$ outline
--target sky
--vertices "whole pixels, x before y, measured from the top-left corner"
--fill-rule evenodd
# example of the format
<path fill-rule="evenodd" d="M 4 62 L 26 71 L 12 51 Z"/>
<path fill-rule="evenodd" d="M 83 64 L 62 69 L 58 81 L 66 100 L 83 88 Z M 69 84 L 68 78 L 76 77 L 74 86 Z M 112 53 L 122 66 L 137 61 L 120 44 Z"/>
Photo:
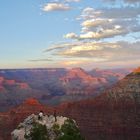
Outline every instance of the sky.
<path fill-rule="evenodd" d="M 87 69 L 91 69 L 96 67 L 103 68 L 135 67 L 140 66 L 140 0 L 27 0 L 29 1 L 21 0 L 0 0 L 0 68 L 48 68 L 55 68 L 64 67 L 68 68 L 77 67 L 81 67 Z"/>

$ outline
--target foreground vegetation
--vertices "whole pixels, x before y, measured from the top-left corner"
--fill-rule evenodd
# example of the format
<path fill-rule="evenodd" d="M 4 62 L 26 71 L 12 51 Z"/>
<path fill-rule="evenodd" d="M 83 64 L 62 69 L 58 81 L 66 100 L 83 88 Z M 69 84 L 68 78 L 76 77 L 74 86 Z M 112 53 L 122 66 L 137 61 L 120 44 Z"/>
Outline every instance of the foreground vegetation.
<path fill-rule="evenodd" d="M 67 119 L 61 127 L 60 129 L 60 126 L 58 124 L 54 124 L 51 131 L 47 130 L 46 126 L 38 123 L 34 123 L 29 135 L 25 135 L 25 138 L 28 140 L 53 140 L 51 139 L 50 139 L 50 135 L 53 135 L 49 133 L 51 132 L 52 133 L 53 131 L 54 139 L 55 140 L 85 140 L 81 135 L 79 130 L 75 122 L 71 119 Z"/>

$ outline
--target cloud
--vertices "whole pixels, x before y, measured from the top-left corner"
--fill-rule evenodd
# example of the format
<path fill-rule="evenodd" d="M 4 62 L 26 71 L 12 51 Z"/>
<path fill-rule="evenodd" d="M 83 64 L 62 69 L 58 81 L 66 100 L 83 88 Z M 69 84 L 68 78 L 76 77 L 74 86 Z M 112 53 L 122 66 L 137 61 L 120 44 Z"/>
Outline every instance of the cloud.
<path fill-rule="evenodd" d="M 27 61 L 33 62 L 37 62 L 50 61 L 54 61 L 51 59 L 31 59 L 33 60 L 29 60 Z"/>
<path fill-rule="evenodd" d="M 68 43 L 58 43 L 60 44 L 56 44 L 52 45 L 48 48 L 43 51 L 43 53 L 47 52 L 56 51 L 63 49 L 65 49 L 65 47 L 71 45 Z"/>
<path fill-rule="evenodd" d="M 61 48 L 56 51 L 55 52 L 55 56 L 57 56 L 67 58 L 83 58 L 88 59 L 93 62 L 98 62 L 96 61 L 103 62 L 112 62 L 123 61 L 128 60 L 126 61 L 133 60 L 139 60 L 140 58 L 139 51 L 140 53 L 140 41 L 134 42 L 135 43 L 130 43 L 122 41 L 114 43 L 104 42 L 80 42 L 64 43 L 56 45 L 56 47 L 61 46 L 63 46 L 63 49 Z M 52 49 L 52 53 L 53 55 L 53 51 Z M 118 56 L 119 54 L 119 58 Z"/>
<path fill-rule="evenodd" d="M 93 65 L 97 67 L 119 67 L 130 66 L 128 67 L 134 66 L 138 66 L 140 62 L 140 54 L 139 56 L 140 50 L 140 41 L 130 43 L 125 41 L 111 42 L 89 41 L 91 42 L 76 41 L 72 42 L 64 42 L 57 44 L 51 46 L 46 49 L 50 51 L 47 51 L 45 52 L 47 56 L 49 54 L 50 57 L 54 57 L 58 59 L 53 60 L 53 64 L 51 63 L 48 64 L 54 65 L 54 64 L 60 67 L 72 67 L 79 66 L 87 68 L 93 66 Z"/>
<path fill-rule="evenodd" d="M 133 7 L 115 8 L 106 8 L 99 10 L 95 10 L 94 8 L 88 7 L 87 6 L 82 12 L 79 19 L 82 20 L 81 27 L 81 32 L 79 35 L 74 33 L 69 33 L 64 36 L 67 38 L 82 40 L 91 39 L 95 40 L 99 40 L 107 38 L 111 38 L 117 36 L 122 36 L 127 35 L 131 33 L 140 32 L 140 22 L 139 18 L 140 14 L 140 8 L 138 7 Z"/>
<path fill-rule="evenodd" d="M 76 66 L 85 62 L 86 61 L 82 61 L 78 60 L 80 61 L 74 60 L 72 61 L 65 61 L 61 62 L 62 65 L 67 66 Z"/>
<path fill-rule="evenodd" d="M 90 20 L 85 20 L 81 25 L 84 27 L 90 28 L 93 27 L 98 27 L 100 25 L 108 24 L 113 21 L 110 19 L 98 19 L 96 20 L 92 19 Z"/>
<path fill-rule="evenodd" d="M 65 35 L 64 34 L 64 38 L 70 38 L 77 39 L 78 37 L 79 36 L 74 33 L 69 33 Z"/>
<path fill-rule="evenodd" d="M 71 9 L 69 5 L 67 4 L 59 3 L 55 2 L 57 3 L 48 3 L 45 5 L 44 6 L 42 10 L 46 12 L 55 11 L 66 11 Z"/>
<path fill-rule="evenodd" d="M 136 64 L 140 63 L 140 54 L 139 56 L 140 48 L 140 41 L 130 43 L 123 41 L 111 42 L 112 39 L 108 42 L 110 38 L 114 38 L 118 35 L 117 40 L 121 40 L 122 36 L 126 40 L 125 36 L 130 37 L 129 34 L 132 36 L 136 34 L 139 34 L 140 30 L 140 10 L 139 6 L 129 5 L 130 4 L 138 3 L 140 0 L 119 0 L 128 3 L 120 7 L 115 6 L 99 7 L 102 9 L 95 9 L 91 7 L 87 7 L 82 10 L 81 14 L 78 18 L 80 24 L 80 28 L 81 30 L 78 34 L 72 31 L 64 35 L 63 37 L 69 39 L 75 39 L 70 42 L 64 42 L 52 45 L 43 52 L 57 58 L 53 63 L 55 62 L 59 65 L 66 66 L 88 65 L 92 64 L 99 65 L 123 65 L 130 62 L 130 65 Z M 70 2 L 77 2 L 81 0 L 64 0 L 62 4 L 58 1 L 54 3 L 49 3 L 44 6 L 46 12 L 51 11 L 62 11 L 71 10 L 70 5 L 69 7 Z M 120 1 L 118 0 L 107 0 L 113 2 Z M 137 40 L 140 38 L 136 39 Z"/>
<path fill-rule="evenodd" d="M 65 0 L 65 2 L 80 2 L 82 0 Z"/>
<path fill-rule="evenodd" d="M 99 56 L 98 58 L 100 58 L 100 53 L 106 50 L 117 50 L 120 46 L 118 44 L 114 43 L 109 43 L 101 42 L 103 43 L 93 42 L 73 42 L 75 43 L 70 43 L 69 46 L 65 46 L 65 49 L 57 51 L 56 54 L 60 56 L 79 57 L 89 58 L 93 57 L 93 58 L 95 57 L 96 59 L 98 55 Z M 101 52 L 97 55 L 96 52 L 97 52 Z M 107 58 L 102 58 L 105 59 Z"/>
<path fill-rule="evenodd" d="M 133 4 L 138 3 L 140 3 L 140 0 L 119 0 L 122 1 L 125 3 Z M 104 0 L 102 1 L 111 2 L 116 2 L 118 0 Z"/>
<path fill-rule="evenodd" d="M 115 26 L 114 28 L 110 29 L 103 29 L 101 30 L 100 28 L 100 31 L 94 32 L 90 31 L 84 34 L 81 34 L 79 37 L 79 39 L 100 39 L 112 37 L 117 35 L 121 35 L 126 33 L 126 31 L 122 28 L 119 26 Z"/>
<path fill-rule="evenodd" d="M 101 12 L 100 10 L 96 10 L 91 7 L 87 7 L 84 9 L 83 10 L 79 18 L 80 19 L 86 19 L 84 20 L 88 19 L 92 19 L 95 18 L 102 13 Z"/>

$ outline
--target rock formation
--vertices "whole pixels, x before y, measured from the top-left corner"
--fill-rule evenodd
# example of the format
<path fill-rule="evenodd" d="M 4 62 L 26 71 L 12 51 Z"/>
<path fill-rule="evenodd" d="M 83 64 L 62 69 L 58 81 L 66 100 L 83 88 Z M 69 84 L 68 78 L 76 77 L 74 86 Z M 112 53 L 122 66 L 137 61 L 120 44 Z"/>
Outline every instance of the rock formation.
<path fill-rule="evenodd" d="M 48 115 L 42 116 L 44 117 L 40 120 L 38 120 L 38 115 L 33 114 L 29 116 L 24 120 L 24 121 L 17 126 L 17 130 L 16 128 L 11 134 L 12 136 L 12 140 L 26 140 L 25 135 L 29 135 L 33 126 L 33 123 L 37 123 L 43 125 L 45 125 L 48 131 L 49 131 L 50 139 L 53 140 L 55 139 L 55 135 L 53 131 L 53 126 L 55 125 L 59 125 L 60 127 L 61 129 L 61 127 L 68 118 L 59 116 L 57 116 L 57 120 L 55 123 L 55 119 L 54 116 L 50 115 L 52 116 L 46 116 Z"/>
<path fill-rule="evenodd" d="M 122 70 L 115 72 L 111 70 L 102 70 L 97 69 L 90 71 L 86 71 L 80 68 L 67 69 L 59 68 L 45 68 L 43 69 L 18 69 L 0 70 L 0 111 L 5 111 L 11 108 L 20 104 L 26 99 L 32 97 L 36 98 L 42 103 L 46 105 L 57 105 L 67 101 L 76 101 L 94 97 L 101 93 L 106 89 L 110 87 L 115 83 L 122 78 L 127 74 L 129 70 Z"/>
<path fill-rule="evenodd" d="M 32 137 L 34 137 L 38 140 L 42 138 L 40 137 L 46 137 L 46 139 L 50 140 L 63 139 L 64 135 L 67 136 L 68 133 L 68 131 L 75 133 L 76 133 L 77 136 L 81 136 L 80 137 L 74 140 L 84 140 L 80 134 L 78 130 L 77 132 L 78 127 L 75 121 L 65 117 L 60 116 L 56 116 L 56 119 L 53 115 L 47 116 L 49 115 L 43 115 L 39 120 L 38 115 L 33 114 L 29 116 L 24 120 L 24 121 L 17 126 L 17 129 L 13 130 L 13 132 L 11 134 L 12 140 L 28 140 L 30 138 L 35 139 Z M 71 138 L 72 135 L 73 134 L 69 134 Z M 67 128 L 67 131 L 64 130 Z M 69 130 L 68 130 L 68 126 L 69 126 Z M 67 134 L 65 134 L 66 132 Z M 71 130 L 72 129 L 74 130 Z"/>
<path fill-rule="evenodd" d="M 138 140 L 140 136 L 140 75 L 134 71 L 123 79 L 121 80 L 114 86 L 109 90 L 94 99 L 85 101 L 77 102 L 78 103 L 62 104 L 64 105 L 58 107 L 58 112 L 61 114 L 65 114 L 65 115 L 73 118 L 77 121 L 79 125 L 81 130 L 88 140 L 98 139 L 117 140 Z"/>

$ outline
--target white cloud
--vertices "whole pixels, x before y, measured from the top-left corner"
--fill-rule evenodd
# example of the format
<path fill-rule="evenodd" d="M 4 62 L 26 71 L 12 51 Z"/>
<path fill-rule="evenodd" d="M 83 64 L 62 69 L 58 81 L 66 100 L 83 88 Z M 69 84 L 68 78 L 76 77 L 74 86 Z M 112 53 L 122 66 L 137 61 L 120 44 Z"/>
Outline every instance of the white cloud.
<path fill-rule="evenodd" d="M 85 58 L 91 60 L 97 60 L 99 59 L 103 61 L 114 62 L 118 61 L 131 60 L 136 60 L 140 59 L 140 54 L 139 56 L 140 50 L 140 43 L 139 41 L 132 43 L 130 43 L 122 41 L 113 43 L 105 42 L 81 42 L 78 41 L 70 43 L 66 43 L 56 44 L 55 46 L 48 48 L 51 49 L 51 54 L 61 57 L 81 58 Z M 119 58 L 118 56 L 119 54 Z"/>
<path fill-rule="evenodd" d="M 61 65 L 69 67 L 68 66 L 72 67 L 70 66 L 74 66 L 74 67 L 78 65 L 81 65 L 83 63 L 88 62 L 88 61 L 74 60 L 68 60 L 61 62 Z"/>
<path fill-rule="evenodd" d="M 103 50 L 105 48 L 117 49 L 120 48 L 120 45 L 115 43 L 99 42 L 101 43 L 95 42 L 83 42 L 77 41 L 79 42 L 75 41 L 77 42 L 67 43 L 62 43 L 54 45 L 47 49 L 47 50 L 54 52 L 54 50 L 57 54 L 68 55 L 73 54 L 78 52 L 89 51 L 96 51 Z"/>
<path fill-rule="evenodd" d="M 128 34 L 136 32 L 140 32 L 140 22 L 139 18 L 140 14 L 140 8 L 136 7 L 132 7 L 116 8 L 105 8 L 101 10 L 96 10 L 90 7 L 86 7 L 82 12 L 80 16 L 81 21 L 82 19 L 81 28 L 81 32 L 79 35 L 74 33 L 68 33 L 66 36 L 65 34 L 66 38 L 67 38 L 83 40 L 90 39 L 98 40 L 108 38 L 112 38 L 112 37 L 128 35 Z"/>
<path fill-rule="evenodd" d="M 101 11 L 98 10 L 98 11 L 92 8 L 92 7 L 88 7 L 83 10 L 81 16 L 80 14 L 80 18 L 85 20 L 90 19 L 96 18 L 97 16 L 101 14 Z"/>
<path fill-rule="evenodd" d="M 71 32 L 73 33 L 69 33 L 65 35 L 64 34 L 64 38 L 68 38 L 77 39 L 78 37 L 75 33 Z"/>
<path fill-rule="evenodd" d="M 121 35 L 126 33 L 127 32 L 120 27 L 121 28 L 117 28 L 120 26 L 116 26 L 112 29 L 101 29 L 103 30 L 99 29 L 101 30 L 97 32 L 93 32 L 91 31 L 84 34 L 81 34 L 79 37 L 79 39 L 100 39 L 112 37 L 117 35 Z"/>
<path fill-rule="evenodd" d="M 48 3 L 45 5 L 44 6 L 42 10 L 46 12 L 53 11 L 66 11 L 71 9 L 69 5 L 68 4 L 58 3 Z"/>
<path fill-rule="evenodd" d="M 88 42 L 77 41 L 73 42 L 63 43 L 52 45 L 54 46 L 50 46 L 46 51 L 47 54 L 57 57 L 60 65 L 65 66 L 77 66 L 75 65 L 84 66 L 88 66 L 91 64 L 93 64 L 97 66 L 124 66 L 127 64 L 129 64 L 129 66 L 133 65 L 139 65 L 140 61 L 140 54 L 139 56 L 140 50 L 140 41 L 129 43 L 124 41 L 112 42 Z"/>
<path fill-rule="evenodd" d="M 88 27 L 86 28 L 94 27 L 98 27 L 100 25 L 108 24 L 113 21 L 110 19 L 100 19 L 94 20 L 96 19 L 92 19 L 90 20 L 85 20 L 82 24 L 83 27 Z"/>
<path fill-rule="evenodd" d="M 115 26 L 111 28 L 100 28 L 96 31 L 92 31 L 91 29 L 91 31 L 87 28 L 84 29 L 83 27 L 83 29 L 85 33 L 81 34 L 78 36 L 77 34 L 73 33 L 69 33 L 65 35 L 65 38 L 68 38 L 82 40 L 91 39 L 98 40 L 106 38 L 110 38 L 120 35 L 122 35 L 120 36 L 128 34 L 130 32 L 136 32 L 140 31 L 140 28 L 136 26 L 130 28 L 130 27 L 125 28 L 120 25 L 116 25 L 118 24 L 112 26 Z"/>
<path fill-rule="evenodd" d="M 72 39 L 76 39 L 76 41 L 72 42 L 56 44 L 52 46 L 44 51 L 50 55 L 54 55 L 59 58 L 62 58 L 62 61 L 64 65 L 81 65 L 82 59 L 87 59 L 83 62 L 85 63 L 89 63 L 91 61 L 96 63 L 97 62 L 102 62 L 102 64 L 125 64 L 125 61 L 133 63 L 133 61 L 137 62 L 137 65 L 139 61 L 140 63 L 140 54 L 139 56 L 140 50 L 140 42 L 129 43 L 123 41 L 111 43 L 107 42 L 104 42 L 107 41 L 105 39 L 112 38 L 116 38 L 114 37 L 119 36 L 117 39 L 121 36 L 121 37 L 125 37 L 127 35 L 135 33 L 139 34 L 140 30 L 140 8 L 137 6 L 128 6 L 128 4 L 124 5 L 124 7 L 113 7 L 113 6 L 109 8 L 95 9 L 91 7 L 88 7 L 84 9 L 79 17 L 81 24 L 80 22 L 81 28 L 81 32 L 78 34 L 71 32 L 64 35 L 64 38 Z M 66 3 L 63 4 L 58 8 L 52 6 L 46 5 L 47 9 L 46 11 L 63 11 L 68 10 L 70 9 L 69 5 L 65 5 L 69 2 L 77 2 L 80 0 L 65 0 Z M 123 0 L 124 2 L 131 3 L 136 3 L 139 1 L 137 0 Z M 79 60 L 73 60 L 65 61 L 67 57 L 69 59 L 74 59 L 79 58 Z M 65 9 L 61 8 L 65 6 L 67 6 L 67 8 Z M 104 38 L 104 41 L 100 41 Z M 109 0 L 112 1 L 114 0 Z"/>

